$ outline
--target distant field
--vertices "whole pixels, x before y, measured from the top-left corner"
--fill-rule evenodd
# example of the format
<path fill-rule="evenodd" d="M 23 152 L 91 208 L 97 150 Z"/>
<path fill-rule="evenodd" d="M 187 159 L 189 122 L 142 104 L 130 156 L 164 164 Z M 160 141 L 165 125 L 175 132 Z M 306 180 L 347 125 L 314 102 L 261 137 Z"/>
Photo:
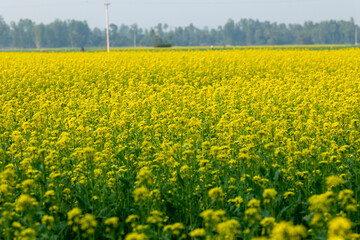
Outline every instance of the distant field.
<path fill-rule="evenodd" d="M 360 50 L 347 46 L 281 46 L 282 52 L 268 47 L 229 48 L 225 51 L 202 51 L 210 48 L 135 49 L 119 48 L 112 52 L 58 53 L 0 53 L 0 239 L 274 239 L 354 239 L 359 237 L 360 227 L 359 201 L 360 186 Z M 339 49 L 332 51 L 315 51 L 320 49 Z"/>
<path fill-rule="evenodd" d="M 353 48 L 358 48 L 357 46 L 351 45 L 278 45 L 276 46 L 214 46 L 212 49 L 210 46 L 188 47 L 180 47 L 176 46 L 176 47 L 165 48 L 143 47 L 135 47 L 137 48 L 129 47 L 115 47 L 111 48 L 111 51 L 193 51 L 216 50 L 225 50 L 242 49 L 240 50 L 249 49 L 280 49 L 284 50 L 297 49 L 322 50 L 333 50 Z M 81 48 L 51 48 L 49 49 L 45 48 L 43 49 L 0 49 L 0 52 L 81 52 Z M 85 48 L 85 52 L 99 52 L 106 51 L 106 48 L 95 48 L 91 47 L 89 48 Z"/>

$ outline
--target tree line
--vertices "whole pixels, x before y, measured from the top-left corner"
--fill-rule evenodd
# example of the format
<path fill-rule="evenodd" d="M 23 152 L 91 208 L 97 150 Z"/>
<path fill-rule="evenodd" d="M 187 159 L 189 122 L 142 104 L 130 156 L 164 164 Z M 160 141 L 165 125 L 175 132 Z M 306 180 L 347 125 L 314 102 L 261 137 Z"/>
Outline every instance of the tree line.
<path fill-rule="evenodd" d="M 317 23 L 308 21 L 303 24 L 279 24 L 275 22 L 263 21 L 248 19 L 242 19 L 236 22 L 230 18 L 223 26 L 215 28 L 198 28 L 191 24 L 185 27 L 180 27 L 170 28 L 168 24 L 159 24 L 149 29 L 140 28 L 137 24 L 129 25 L 120 24 L 122 25 L 110 24 L 109 28 L 110 36 L 110 42 L 112 47 L 132 46 L 154 46 L 160 43 L 165 45 L 170 43 L 173 46 L 181 46 L 240 45 L 244 46 L 257 45 L 280 45 L 303 44 L 354 44 L 355 40 L 355 31 L 358 27 L 352 18 L 348 21 L 342 20 L 338 21 L 334 20 L 324 21 Z M 106 45 L 105 29 L 95 28 L 91 29 L 86 21 L 68 20 L 56 20 L 48 24 L 37 24 L 29 19 L 22 19 L 17 22 L 6 23 L 0 15 L 0 48 L 50 48 L 73 47 L 102 47 Z"/>

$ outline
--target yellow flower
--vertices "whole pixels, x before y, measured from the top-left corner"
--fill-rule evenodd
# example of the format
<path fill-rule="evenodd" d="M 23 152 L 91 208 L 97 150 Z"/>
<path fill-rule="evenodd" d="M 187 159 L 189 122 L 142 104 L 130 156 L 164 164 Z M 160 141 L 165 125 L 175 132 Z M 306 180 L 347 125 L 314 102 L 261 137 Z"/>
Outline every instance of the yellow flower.
<path fill-rule="evenodd" d="M 185 226 L 181 223 L 173 223 L 175 224 L 165 226 L 163 229 L 165 230 L 163 231 L 169 231 L 169 230 L 171 231 L 173 235 L 180 235 L 181 231 L 185 229 Z"/>
<path fill-rule="evenodd" d="M 318 213 L 314 213 L 311 220 L 310 224 L 315 226 L 319 228 L 322 227 L 325 220 L 322 214 Z"/>
<path fill-rule="evenodd" d="M 249 221 L 252 225 L 253 224 L 261 219 L 261 217 L 259 213 L 259 209 L 257 208 L 249 208 L 245 210 L 245 215 L 244 219 L 245 221 Z"/>
<path fill-rule="evenodd" d="M 41 223 L 47 226 L 48 229 L 50 230 L 53 225 L 55 220 L 53 216 L 45 215 L 42 218 Z"/>
<path fill-rule="evenodd" d="M 151 185 L 153 180 L 153 175 L 149 167 L 145 167 L 141 168 L 136 177 L 137 181 L 136 184 L 141 184 L 141 183 L 149 185 Z"/>
<path fill-rule="evenodd" d="M 351 233 L 351 224 L 350 220 L 344 217 L 337 217 L 333 219 L 328 223 L 329 230 L 328 228 L 328 239 L 330 240 L 345 239 L 349 239 L 349 237 Z"/>
<path fill-rule="evenodd" d="M 104 223 L 106 225 L 110 225 L 114 228 L 116 228 L 118 224 L 119 218 L 117 217 L 113 217 L 106 219 Z"/>
<path fill-rule="evenodd" d="M 35 181 L 32 179 L 27 179 L 25 180 L 21 183 L 25 193 L 30 192 L 31 189 L 34 188 L 35 184 Z"/>
<path fill-rule="evenodd" d="M 344 182 L 345 181 L 341 178 L 337 176 L 333 175 L 326 178 L 326 184 L 328 189 L 330 189 L 334 187 L 336 187 L 343 184 Z"/>
<path fill-rule="evenodd" d="M 140 233 L 135 232 L 131 233 L 130 233 L 126 235 L 125 240 L 147 240 L 148 238 L 144 233 Z"/>
<path fill-rule="evenodd" d="M 189 236 L 194 238 L 199 237 L 205 237 L 206 235 L 206 233 L 204 229 L 200 228 L 197 228 L 195 229 L 189 233 Z"/>
<path fill-rule="evenodd" d="M 72 225 L 74 223 L 78 223 L 80 219 L 80 217 L 82 213 L 81 209 L 80 209 L 76 207 L 77 208 L 73 208 L 72 210 L 67 213 L 68 217 L 68 225 Z"/>
<path fill-rule="evenodd" d="M 28 195 L 24 194 L 23 193 L 16 201 L 15 206 L 15 210 L 19 212 L 24 212 L 22 211 L 30 210 L 34 208 L 38 205 L 38 202 L 33 198 Z"/>
<path fill-rule="evenodd" d="M 265 217 L 262 221 L 261 219 L 260 225 L 267 228 L 273 226 L 275 222 L 275 218 L 271 217 Z"/>
<path fill-rule="evenodd" d="M 149 196 L 149 190 L 144 186 L 140 186 L 142 187 L 136 188 L 133 192 L 133 194 L 135 202 L 142 202 L 146 200 Z"/>
<path fill-rule="evenodd" d="M 275 226 L 272 231 L 271 236 L 273 239 L 282 240 L 296 240 L 307 237 L 307 231 L 305 227 L 301 225 L 298 225 L 294 226 L 291 222 L 287 222 L 283 221 L 282 222 L 275 224 Z"/>
<path fill-rule="evenodd" d="M 22 227 L 21 223 L 18 222 L 14 222 L 10 225 L 15 228 L 21 229 Z"/>
<path fill-rule="evenodd" d="M 229 199 L 228 202 L 232 203 L 236 203 L 235 204 L 237 208 L 240 208 L 241 203 L 243 202 L 243 198 L 240 196 L 237 197 L 233 199 Z"/>
<path fill-rule="evenodd" d="M 275 223 L 275 218 L 271 217 L 265 217 L 265 218 L 261 220 L 260 224 L 263 228 L 262 233 L 262 235 L 269 234 L 270 234 L 273 227 Z"/>
<path fill-rule="evenodd" d="M 69 220 L 73 218 L 82 214 L 82 213 L 81 209 L 80 209 L 76 207 L 77 208 L 74 208 L 70 211 L 68 213 L 68 218 Z"/>
<path fill-rule="evenodd" d="M 240 233 L 240 230 L 238 229 L 240 226 L 240 222 L 234 219 L 231 219 L 224 222 L 220 223 L 216 225 L 216 230 L 220 236 L 221 239 L 236 239 L 235 236 L 235 235 Z"/>
<path fill-rule="evenodd" d="M 223 210 L 215 210 L 210 209 L 206 210 L 201 213 L 200 212 L 200 217 L 202 217 L 204 219 L 205 223 L 206 226 L 213 225 L 211 224 L 216 224 L 226 219 L 225 214 L 226 216 L 226 212 Z"/>
<path fill-rule="evenodd" d="M 51 206 L 49 209 L 50 213 L 54 214 L 58 213 L 59 207 L 57 206 Z"/>
<path fill-rule="evenodd" d="M 277 196 L 277 191 L 274 189 L 265 189 L 263 193 L 263 195 L 262 195 L 265 200 L 264 201 L 265 204 L 268 204 L 272 201 L 270 200 L 275 200 L 276 194 Z"/>
<path fill-rule="evenodd" d="M 346 189 L 341 191 L 340 191 L 338 196 L 338 200 L 343 208 L 345 207 L 346 210 L 355 212 L 356 211 L 357 211 L 356 205 L 356 201 L 353 197 L 354 193 L 351 189 Z"/>
<path fill-rule="evenodd" d="M 35 230 L 31 228 L 27 228 L 27 229 L 22 230 L 20 234 L 20 239 L 25 240 L 35 240 L 36 238 L 36 232 Z"/>
<path fill-rule="evenodd" d="M 155 224 L 159 226 L 161 226 L 164 224 L 162 223 L 167 221 L 167 217 L 163 217 L 163 213 L 157 210 L 152 210 L 154 211 L 151 211 L 150 215 L 147 219 L 146 222 L 150 224 Z"/>
<path fill-rule="evenodd" d="M 208 193 L 208 196 L 213 200 L 222 200 L 223 198 L 223 192 L 221 188 L 220 187 L 217 187 L 210 189 Z"/>
<path fill-rule="evenodd" d="M 247 206 L 250 208 L 260 209 L 261 202 L 259 202 L 261 201 L 254 198 L 252 199 L 248 202 Z"/>
<path fill-rule="evenodd" d="M 93 234 L 95 231 L 96 226 L 97 228 L 97 222 L 94 215 L 90 214 L 86 214 L 80 219 L 79 223 L 80 225 L 80 229 L 88 234 Z"/>
<path fill-rule="evenodd" d="M 52 199 L 55 199 L 55 195 L 56 195 L 54 190 L 48 190 L 44 195 L 44 197 Z"/>
<path fill-rule="evenodd" d="M 333 192 L 329 191 L 328 192 L 318 195 L 314 195 L 309 198 L 309 201 L 310 205 L 309 210 L 315 212 L 326 212 L 330 211 L 331 208 L 333 203 L 334 203 Z"/>
<path fill-rule="evenodd" d="M 150 227 L 149 225 L 144 225 L 140 224 L 136 226 L 136 228 L 135 226 L 133 230 L 136 232 L 141 233 L 139 232 L 144 232 L 148 231 Z"/>
<path fill-rule="evenodd" d="M 56 144 L 57 147 L 61 149 L 62 149 L 66 148 L 69 143 L 70 145 L 71 140 L 70 135 L 71 134 L 67 132 L 63 132 L 59 138 Z"/>
<path fill-rule="evenodd" d="M 263 197 L 265 198 L 269 198 L 274 200 L 276 196 L 277 192 L 275 189 L 265 189 L 263 193 Z"/>
<path fill-rule="evenodd" d="M 10 186 L 7 184 L 0 184 L 0 194 L 4 195 L 8 195 L 10 191 Z"/>
<path fill-rule="evenodd" d="M 133 215 L 129 215 L 126 219 L 125 222 L 128 223 L 132 223 L 141 218 L 137 215 L 131 214 Z"/>
<path fill-rule="evenodd" d="M 296 193 L 290 191 L 285 193 L 284 194 L 284 198 L 286 199 L 290 196 L 294 196 L 295 194 Z"/>

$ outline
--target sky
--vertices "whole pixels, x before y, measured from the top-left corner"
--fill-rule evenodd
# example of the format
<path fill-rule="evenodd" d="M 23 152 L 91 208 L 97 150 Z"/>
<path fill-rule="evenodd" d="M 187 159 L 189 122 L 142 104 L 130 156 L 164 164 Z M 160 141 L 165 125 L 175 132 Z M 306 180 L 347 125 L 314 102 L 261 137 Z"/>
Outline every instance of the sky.
<path fill-rule="evenodd" d="M 229 18 L 237 21 L 243 18 L 248 18 L 257 19 L 261 21 L 266 21 L 282 23 L 303 23 L 310 20 L 316 22 L 333 19 L 336 20 L 349 20 L 353 17 L 356 23 L 360 25 L 360 0 L 240 0 L 109 0 L 109 14 L 110 22 L 118 25 L 123 24 L 130 25 L 136 23 L 141 27 L 145 28 L 149 28 L 160 23 L 167 23 L 171 28 L 181 26 L 188 26 L 191 22 L 197 27 L 203 28 L 204 27 L 215 28 L 226 23 Z M 97 27 L 104 29 L 106 24 L 104 0 L 4 0 L 0 0 L 0 14 L 8 24 L 12 21 L 16 22 L 22 18 L 27 18 L 39 23 L 49 23 L 57 19 L 66 20 L 70 19 L 81 20 L 86 20 L 91 28 Z"/>

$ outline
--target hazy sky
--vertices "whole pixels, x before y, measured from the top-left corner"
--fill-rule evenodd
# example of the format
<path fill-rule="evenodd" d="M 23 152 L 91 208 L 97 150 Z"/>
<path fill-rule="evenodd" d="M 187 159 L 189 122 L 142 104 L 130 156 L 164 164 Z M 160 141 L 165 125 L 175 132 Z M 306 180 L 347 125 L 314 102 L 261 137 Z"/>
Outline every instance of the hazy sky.
<path fill-rule="evenodd" d="M 308 20 L 317 21 L 334 19 L 339 20 L 348 20 L 353 16 L 356 23 L 360 24 L 360 0 L 240 0 L 108 0 L 111 4 L 109 8 L 110 16 L 110 22 L 118 25 L 123 24 L 129 25 L 135 23 L 142 27 L 148 28 L 154 26 L 158 23 L 168 23 L 170 27 L 181 26 L 185 26 L 191 23 L 198 27 L 202 27 L 206 26 L 213 28 L 224 24 L 230 17 L 236 21 L 242 18 L 250 18 L 264 20 L 275 21 L 279 23 L 302 23 Z M 67 19 L 86 20 L 91 27 L 105 28 L 105 13 L 104 0 L 0 0 L 0 15 L 4 18 L 6 22 L 17 21 L 22 18 L 28 18 L 33 20 L 37 23 L 49 23 L 56 19 L 67 20 Z"/>

